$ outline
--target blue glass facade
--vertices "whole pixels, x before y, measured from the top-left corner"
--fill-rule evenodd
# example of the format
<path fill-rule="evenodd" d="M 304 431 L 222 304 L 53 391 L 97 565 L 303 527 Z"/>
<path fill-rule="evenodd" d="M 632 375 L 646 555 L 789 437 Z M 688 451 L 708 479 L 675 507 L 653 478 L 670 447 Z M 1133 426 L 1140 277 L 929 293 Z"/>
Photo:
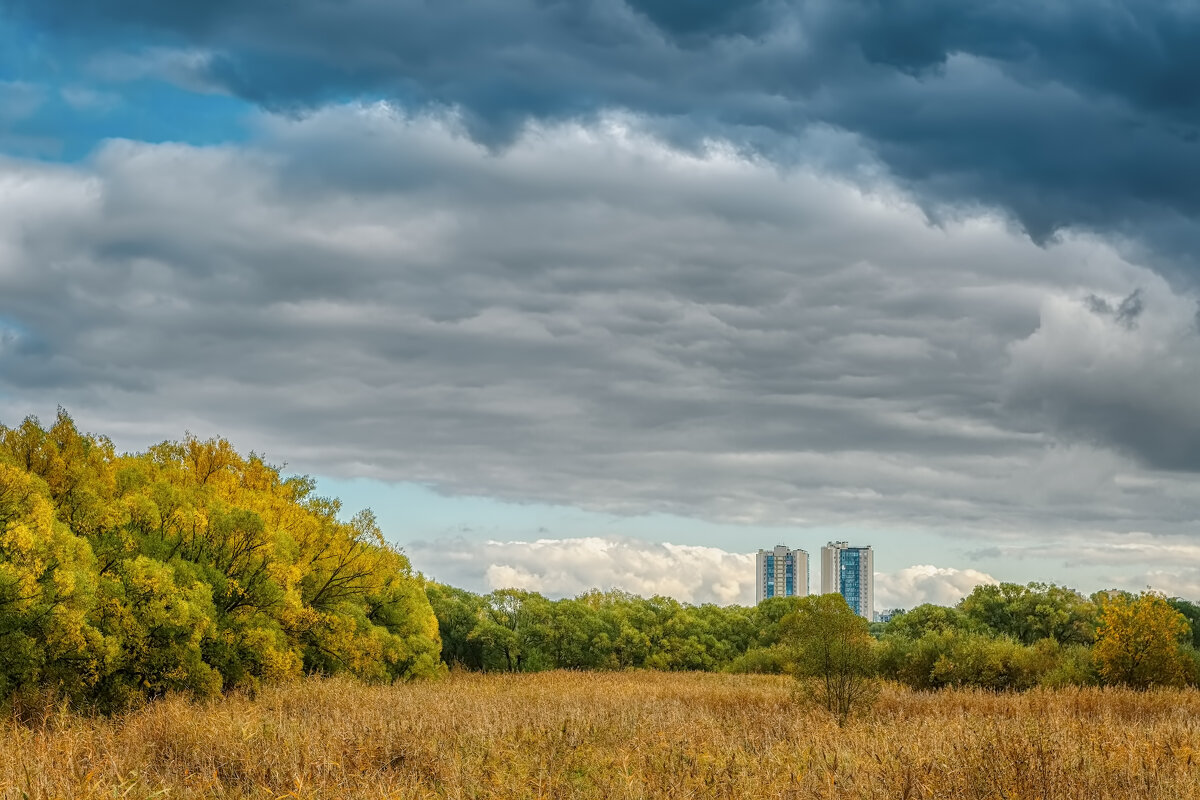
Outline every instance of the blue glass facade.
<path fill-rule="evenodd" d="M 822 594 L 835 593 L 841 594 L 852 609 L 861 616 L 871 620 L 874 603 L 874 570 L 873 551 L 870 546 L 851 546 L 846 542 L 831 542 L 822 548 L 821 583 Z"/>
<path fill-rule="evenodd" d="M 806 596 L 809 592 L 808 577 L 808 554 L 802 550 L 790 550 L 781 544 L 770 551 L 762 550 L 757 554 L 756 565 L 757 574 L 756 603 L 774 597 Z"/>
<path fill-rule="evenodd" d="M 862 592 L 864 587 L 860 586 L 861 568 L 861 551 L 853 549 L 842 550 L 839 560 L 840 564 L 839 576 L 840 592 L 852 609 L 858 609 L 862 603 Z"/>
<path fill-rule="evenodd" d="M 858 608 L 860 603 L 862 603 L 863 589 L 859 584 L 860 552 L 849 549 L 842 551 L 840 561 L 841 573 L 839 577 L 841 585 L 841 595 L 852 608 Z"/>

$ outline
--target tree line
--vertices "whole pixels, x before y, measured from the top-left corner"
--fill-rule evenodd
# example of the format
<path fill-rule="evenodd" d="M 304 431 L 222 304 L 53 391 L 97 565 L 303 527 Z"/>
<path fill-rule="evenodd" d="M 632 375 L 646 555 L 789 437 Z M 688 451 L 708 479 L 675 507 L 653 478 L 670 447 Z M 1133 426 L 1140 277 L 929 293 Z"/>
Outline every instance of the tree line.
<path fill-rule="evenodd" d="M 537 671 L 549 669 L 611 670 L 628 669 L 689 670 L 715 671 L 753 665 L 744 662 L 781 640 L 780 623 L 794 608 L 789 603 L 774 599 L 754 607 L 703 605 L 688 605 L 666 597 L 644 598 L 618 591 L 590 591 L 573 598 L 550 600 L 537 593 L 507 588 L 482 595 L 430 582 L 425 588 L 439 623 L 443 660 L 452 667 L 483 671 Z"/>
<path fill-rule="evenodd" d="M 921 689 L 967 686 L 998 690 L 1067 685 L 1116 684 L 1138 687 L 1200 685 L 1200 608 L 1185 599 L 1163 597 L 1154 593 L 1101 592 L 1089 597 L 1062 586 L 1043 583 L 979 585 L 955 607 L 924 605 L 895 615 L 888 623 L 870 623 L 854 615 L 839 597 L 771 598 L 754 607 L 683 604 L 665 597 L 643 598 L 621 592 L 590 591 L 573 598 L 550 600 L 534 592 L 506 588 L 480 595 L 430 582 L 425 589 L 438 620 L 444 662 L 453 667 L 484 671 L 535 671 L 549 669 L 646 669 L 781 673 L 796 671 L 811 655 L 811 649 L 828 646 L 810 635 L 820 617 L 844 609 L 850 628 L 867 643 L 854 651 L 870 674 Z"/>

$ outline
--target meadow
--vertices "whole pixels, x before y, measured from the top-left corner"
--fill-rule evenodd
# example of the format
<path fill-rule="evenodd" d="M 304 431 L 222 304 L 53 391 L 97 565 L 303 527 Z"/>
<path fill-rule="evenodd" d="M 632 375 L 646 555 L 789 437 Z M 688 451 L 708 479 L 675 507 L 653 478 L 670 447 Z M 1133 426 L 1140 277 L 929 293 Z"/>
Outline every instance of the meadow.
<path fill-rule="evenodd" d="M 455 673 L 445 680 L 372 686 L 346 678 L 309 679 L 268 687 L 252 697 L 236 693 L 201 702 L 174 695 L 111 717 L 89 717 L 60 708 L 30 706 L 0 724 L 0 797 L 11 798 L 562 798 L 968 798 L 978 800 L 1136 798 L 1171 800 L 1200 796 L 1200 693 L 1189 689 L 1142 692 L 1113 688 L 1036 689 L 1022 694 L 950 689 L 929 693 L 887 685 L 872 709 L 841 728 L 827 712 L 806 705 L 791 679 L 774 676 L 644 672 L 594 673 L 560 672 L 506 675 Z"/>

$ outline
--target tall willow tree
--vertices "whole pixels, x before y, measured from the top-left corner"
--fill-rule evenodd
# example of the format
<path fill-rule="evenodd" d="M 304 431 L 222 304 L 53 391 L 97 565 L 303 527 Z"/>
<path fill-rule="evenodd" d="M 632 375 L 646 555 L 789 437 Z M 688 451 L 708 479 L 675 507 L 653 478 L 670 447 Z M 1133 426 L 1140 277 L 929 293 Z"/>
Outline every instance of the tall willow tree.
<path fill-rule="evenodd" d="M 307 477 L 286 478 L 256 455 L 240 456 L 226 440 L 191 438 L 152 446 L 145 453 L 118 455 L 109 439 L 80 432 L 62 410 L 48 430 L 31 417 L 15 428 L 0 427 L 0 699 L 27 687 L 49 687 L 79 702 L 113 709 L 170 691 L 186 690 L 201 695 L 311 673 L 349 673 L 371 681 L 433 676 L 442 672 L 438 626 L 420 577 L 413 574 L 406 556 L 388 545 L 369 511 L 343 522 L 339 502 L 314 495 L 315 483 Z"/>

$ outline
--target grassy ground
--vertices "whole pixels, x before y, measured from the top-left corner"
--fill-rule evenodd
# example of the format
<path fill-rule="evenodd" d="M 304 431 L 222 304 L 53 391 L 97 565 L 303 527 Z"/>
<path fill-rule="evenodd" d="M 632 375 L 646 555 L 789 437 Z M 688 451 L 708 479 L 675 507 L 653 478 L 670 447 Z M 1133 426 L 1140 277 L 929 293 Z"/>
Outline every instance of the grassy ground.
<path fill-rule="evenodd" d="M 254 700 L 233 696 L 202 706 L 174 697 L 116 719 L 91 719 L 55 712 L 28 723 L 0 722 L 0 798 L 226 797 L 509 798 L 1005 798 L 1152 798 L 1166 800 L 1200 797 L 1200 692 L 1140 693 L 1092 689 L 998 695 L 970 692 L 917 693 L 886 688 L 871 713 L 840 730 L 827 714 L 797 704 L 788 680 L 764 677 L 641 673 L 607 674 L 551 673 L 525 676 L 455 676 L 443 682 L 375 688 L 337 679 L 267 689 Z"/>

